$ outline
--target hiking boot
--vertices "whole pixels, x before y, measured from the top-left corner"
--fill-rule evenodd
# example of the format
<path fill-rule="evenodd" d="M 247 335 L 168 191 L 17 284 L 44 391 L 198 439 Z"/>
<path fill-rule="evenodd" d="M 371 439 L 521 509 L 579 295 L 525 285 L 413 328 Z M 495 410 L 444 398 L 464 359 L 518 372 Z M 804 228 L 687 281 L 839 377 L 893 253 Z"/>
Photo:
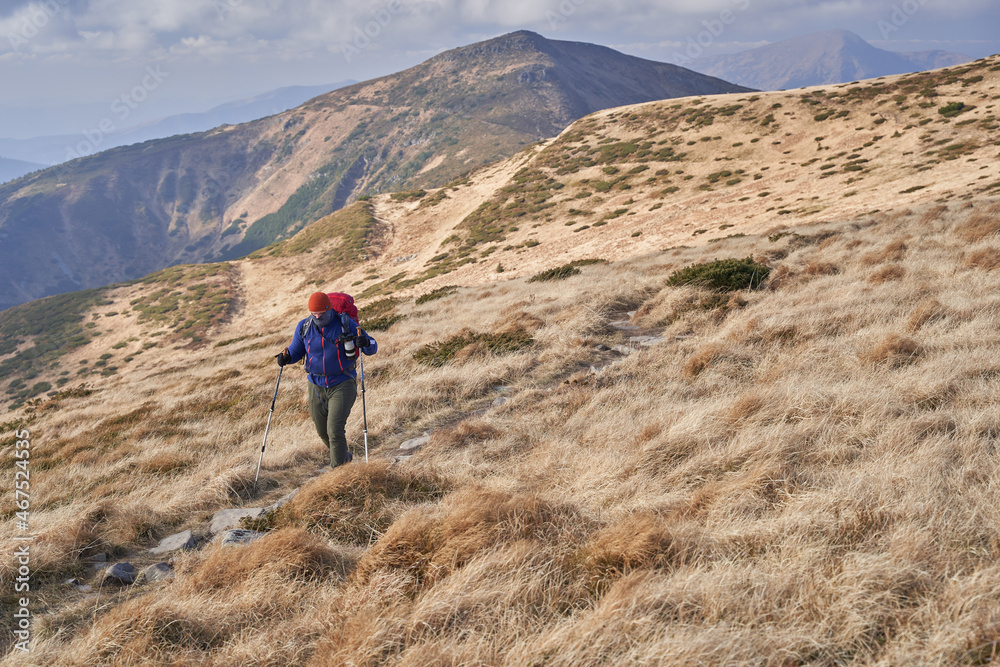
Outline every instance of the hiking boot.
<path fill-rule="evenodd" d="M 353 453 L 349 450 L 348 449 L 346 457 L 345 464 L 348 463 L 352 462 L 353 458 Z"/>

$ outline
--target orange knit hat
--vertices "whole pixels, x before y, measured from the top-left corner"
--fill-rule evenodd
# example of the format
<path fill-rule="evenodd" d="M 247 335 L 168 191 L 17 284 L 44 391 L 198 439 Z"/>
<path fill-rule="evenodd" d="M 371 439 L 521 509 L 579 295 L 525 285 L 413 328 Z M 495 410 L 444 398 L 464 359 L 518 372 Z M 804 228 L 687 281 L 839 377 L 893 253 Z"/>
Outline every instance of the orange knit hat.
<path fill-rule="evenodd" d="M 308 308 L 310 312 L 324 312 L 328 310 L 333 306 L 327 294 L 322 292 L 316 292 L 309 297 L 308 304 Z"/>

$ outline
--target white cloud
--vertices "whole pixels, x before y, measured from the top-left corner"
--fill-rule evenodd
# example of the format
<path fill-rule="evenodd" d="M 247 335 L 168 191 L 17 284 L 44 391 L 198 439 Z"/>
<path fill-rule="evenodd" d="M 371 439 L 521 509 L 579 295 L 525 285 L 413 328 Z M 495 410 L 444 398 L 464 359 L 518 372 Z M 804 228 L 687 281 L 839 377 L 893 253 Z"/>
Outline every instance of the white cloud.
<path fill-rule="evenodd" d="M 330 82 L 347 78 L 356 79 L 396 71 L 445 50 L 520 29 L 534 30 L 554 39 L 595 42 L 663 61 L 727 10 L 736 17 L 713 42 L 713 49 L 731 51 L 829 28 L 849 28 L 868 40 L 882 38 L 875 25 L 903 2 L 924 3 L 916 16 L 894 38 L 924 43 L 933 38 L 954 44 L 992 37 L 983 31 L 1000 23 L 1000 4 L 993 0 L 951 0 L 947 3 L 924 0 L 155 0 L 0 0 L 0 53 L 6 72 L 15 72 L 19 81 L 69 79 L 68 71 L 79 72 L 77 78 L 95 82 L 111 78 L 109 64 L 125 66 L 161 62 L 180 73 L 171 81 L 171 95 L 184 84 L 215 92 L 219 81 L 244 80 L 243 86 L 264 89 L 286 84 Z M 368 29 L 370 43 L 360 56 L 347 63 L 342 51 Z M 46 19 L 38 12 L 56 6 Z M 19 34 L 27 25 L 30 38 Z"/>

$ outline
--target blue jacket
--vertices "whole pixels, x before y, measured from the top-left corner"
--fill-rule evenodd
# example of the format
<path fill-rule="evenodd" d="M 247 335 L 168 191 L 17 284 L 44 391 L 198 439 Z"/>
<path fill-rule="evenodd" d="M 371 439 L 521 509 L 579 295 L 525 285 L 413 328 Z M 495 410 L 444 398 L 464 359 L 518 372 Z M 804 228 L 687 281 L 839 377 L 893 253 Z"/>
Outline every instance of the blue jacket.
<path fill-rule="evenodd" d="M 325 327 L 320 327 L 311 317 L 301 320 L 296 327 L 292 343 L 286 348 L 292 364 L 305 357 L 305 368 L 309 376 L 309 381 L 318 386 L 327 387 L 335 386 L 347 380 L 356 378 L 355 364 L 357 359 L 348 359 L 339 340 L 346 323 L 351 335 L 357 335 L 359 330 L 364 333 L 350 317 L 336 314 Z M 374 355 L 377 351 L 377 343 L 369 336 L 371 342 L 369 346 L 360 349 L 365 355 Z"/>

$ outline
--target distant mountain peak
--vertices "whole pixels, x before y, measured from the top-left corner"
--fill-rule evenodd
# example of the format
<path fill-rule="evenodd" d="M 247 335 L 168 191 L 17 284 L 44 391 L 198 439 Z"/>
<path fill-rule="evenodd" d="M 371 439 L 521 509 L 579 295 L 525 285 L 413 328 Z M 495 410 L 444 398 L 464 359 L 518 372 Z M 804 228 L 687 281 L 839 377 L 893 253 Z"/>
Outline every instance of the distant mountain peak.
<path fill-rule="evenodd" d="M 850 30 L 835 28 L 791 38 L 734 54 L 699 58 L 686 64 L 691 69 L 760 90 L 773 90 L 840 83 L 960 64 L 970 61 L 968 57 L 944 52 L 898 53 L 877 48 Z"/>

